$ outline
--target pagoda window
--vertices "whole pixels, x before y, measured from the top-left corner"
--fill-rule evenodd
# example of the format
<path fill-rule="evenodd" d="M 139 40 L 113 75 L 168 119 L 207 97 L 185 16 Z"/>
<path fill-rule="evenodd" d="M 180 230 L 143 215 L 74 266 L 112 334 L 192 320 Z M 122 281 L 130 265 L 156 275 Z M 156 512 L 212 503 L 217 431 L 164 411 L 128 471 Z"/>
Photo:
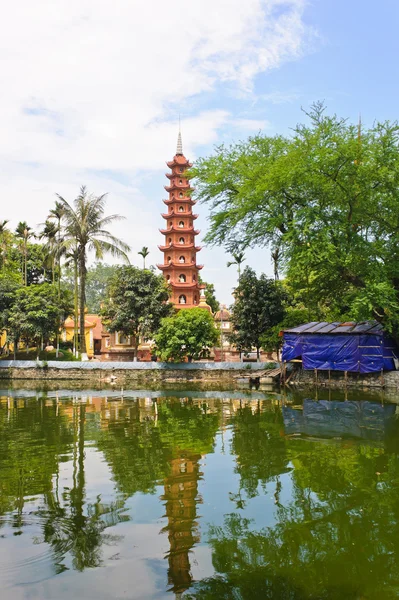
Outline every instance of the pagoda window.
<path fill-rule="evenodd" d="M 186 304 L 186 296 L 184 295 L 180 295 L 179 298 L 179 304 Z"/>
<path fill-rule="evenodd" d="M 183 198 L 183 194 L 181 191 L 179 194 L 179 198 Z"/>
<path fill-rule="evenodd" d="M 170 265 L 171 261 L 171 257 L 169 255 L 167 258 L 167 261 Z"/>
<path fill-rule="evenodd" d="M 169 282 L 170 282 L 171 277 L 169 276 L 171 275 L 167 275 L 166 279 L 168 283 Z"/>
<path fill-rule="evenodd" d="M 183 206 L 179 206 L 178 212 L 184 212 L 184 207 Z"/>
<path fill-rule="evenodd" d="M 168 239 L 169 245 L 172 245 L 172 238 L 170 238 Z"/>
<path fill-rule="evenodd" d="M 192 281 L 195 282 L 196 280 L 196 276 L 197 275 L 193 274 Z"/>
<path fill-rule="evenodd" d="M 194 296 L 194 304 L 197 304 L 197 296 Z"/>
<path fill-rule="evenodd" d="M 184 228 L 184 223 L 185 222 L 181 221 L 179 223 L 179 228 Z"/>
<path fill-rule="evenodd" d="M 186 281 L 186 275 L 182 274 L 180 274 L 179 278 L 179 282 L 181 283 L 185 283 Z"/>
<path fill-rule="evenodd" d="M 180 186 L 181 185 L 183 184 L 183 180 L 181 178 L 179 181 Z"/>
<path fill-rule="evenodd" d="M 179 237 L 179 242 L 180 244 L 184 244 L 185 242 L 185 240 L 182 236 L 180 239 Z"/>
<path fill-rule="evenodd" d="M 172 228 L 172 221 L 169 222 L 169 227 Z"/>
<path fill-rule="evenodd" d="M 179 263 L 185 263 L 185 259 L 184 256 L 180 256 L 179 261 Z"/>
<path fill-rule="evenodd" d="M 182 168 L 184 167 L 180 167 L 179 170 L 180 173 L 182 173 L 184 169 Z"/>

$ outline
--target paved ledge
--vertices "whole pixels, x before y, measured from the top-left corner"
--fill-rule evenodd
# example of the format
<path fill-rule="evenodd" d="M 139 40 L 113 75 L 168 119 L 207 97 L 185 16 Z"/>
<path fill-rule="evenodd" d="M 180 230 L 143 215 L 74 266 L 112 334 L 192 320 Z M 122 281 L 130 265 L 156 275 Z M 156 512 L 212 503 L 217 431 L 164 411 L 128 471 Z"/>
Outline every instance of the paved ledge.
<path fill-rule="evenodd" d="M 21 369 L 57 369 L 62 370 L 66 369 L 73 370 L 102 370 L 106 371 L 121 370 L 180 370 L 184 371 L 201 370 L 221 371 L 260 370 L 265 369 L 266 365 L 275 363 L 267 363 L 261 362 L 257 363 L 245 362 L 202 362 L 182 363 L 160 362 L 105 362 L 89 361 L 85 362 L 71 361 L 28 361 L 0 360 L 0 369 L 10 368 Z"/>

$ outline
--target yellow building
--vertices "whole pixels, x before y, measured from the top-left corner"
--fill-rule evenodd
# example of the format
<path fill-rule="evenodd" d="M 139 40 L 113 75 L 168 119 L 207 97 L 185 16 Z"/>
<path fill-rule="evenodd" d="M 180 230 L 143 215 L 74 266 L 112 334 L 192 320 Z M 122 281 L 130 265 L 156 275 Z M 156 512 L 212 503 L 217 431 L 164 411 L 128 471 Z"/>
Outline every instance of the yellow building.
<path fill-rule="evenodd" d="M 85 317 L 85 334 L 87 353 L 89 358 L 93 358 L 94 355 L 101 355 L 101 342 L 102 326 L 101 319 L 98 315 L 86 314 Z M 73 342 L 75 327 L 74 321 L 72 318 L 68 318 L 65 322 L 61 336 L 62 341 L 67 342 Z"/>

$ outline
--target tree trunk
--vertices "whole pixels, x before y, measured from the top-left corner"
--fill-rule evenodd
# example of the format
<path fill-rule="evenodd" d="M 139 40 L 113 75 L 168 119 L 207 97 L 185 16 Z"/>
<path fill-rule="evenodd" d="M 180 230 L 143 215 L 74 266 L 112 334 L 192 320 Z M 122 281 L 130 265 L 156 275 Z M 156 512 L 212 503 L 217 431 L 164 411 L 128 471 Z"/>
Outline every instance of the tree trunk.
<path fill-rule="evenodd" d="M 257 362 L 261 361 L 260 360 L 260 348 L 258 347 L 256 348 L 257 354 Z"/>
<path fill-rule="evenodd" d="M 79 325 L 80 329 L 79 333 L 80 341 L 80 348 L 81 360 L 85 361 L 88 360 L 86 344 L 85 333 L 85 298 L 86 273 L 85 254 L 82 250 L 79 257 L 79 276 L 80 280 L 79 301 Z"/>

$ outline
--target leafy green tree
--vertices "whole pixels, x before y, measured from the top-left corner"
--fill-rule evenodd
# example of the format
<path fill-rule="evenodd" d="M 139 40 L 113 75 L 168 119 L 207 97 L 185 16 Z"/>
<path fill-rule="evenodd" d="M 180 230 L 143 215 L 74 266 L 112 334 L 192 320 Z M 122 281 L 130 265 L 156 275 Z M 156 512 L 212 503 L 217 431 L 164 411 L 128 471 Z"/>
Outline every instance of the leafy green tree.
<path fill-rule="evenodd" d="M 8 313 L 5 327 L 15 342 L 23 336 L 36 342 L 38 356 L 44 341 L 54 339 L 66 317 L 72 314 L 73 310 L 71 294 L 65 290 L 59 299 L 58 290 L 54 284 L 42 283 L 44 284 L 23 287 L 16 290 L 15 299 Z"/>
<path fill-rule="evenodd" d="M 279 334 L 285 329 L 295 327 L 313 320 L 306 308 L 298 308 L 288 307 L 283 319 L 277 324 L 266 331 L 261 337 L 261 347 L 267 352 L 276 352 L 278 353 L 282 346 L 283 342 L 283 336 Z"/>
<path fill-rule="evenodd" d="M 278 249 L 278 262 L 305 305 L 316 311 L 320 300 L 337 316 L 354 319 L 375 318 L 399 336 L 399 127 L 398 123 L 376 122 L 370 129 L 362 128 L 336 116 L 328 116 L 323 105 L 317 102 L 307 114 L 308 122 L 295 127 L 291 137 L 260 135 L 230 147 L 220 146 L 213 156 L 198 161 L 191 174 L 195 178 L 198 197 L 211 206 L 211 227 L 207 236 L 208 243 L 222 244 L 228 249 L 232 247 L 268 246 L 273 253 Z"/>
<path fill-rule="evenodd" d="M 85 186 L 81 186 L 79 195 L 71 206 L 65 199 L 58 195 L 59 200 L 64 210 L 63 220 L 64 224 L 64 237 L 63 245 L 67 251 L 71 249 L 76 250 L 79 279 L 79 325 L 80 351 L 83 359 L 87 358 L 85 330 L 86 286 L 87 264 L 87 253 L 93 251 L 97 260 L 102 259 L 105 253 L 109 253 L 113 256 L 121 258 L 129 262 L 126 254 L 130 249 L 128 245 L 111 234 L 106 228 L 112 223 L 123 218 L 119 215 L 113 215 L 105 216 L 106 195 L 96 196 L 89 194 Z"/>
<path fill-rule="evenodd" d="M 135 346 L 134 355 L 136 359 L 140 338 L 149 338 L 157 331 L 162 319 L 173 313 L 173 306 L 169 301 L 169 292 L 168 287 L 162 275 L 157 275 L 150 269 L 141 269 L 131 266 L 117 267 L 109 282 L 106 300 L 101 311 L 105 324 L 110 332 L 120 332 L 129 336 L 133 336 Z"/>
<path fill-rule="evenodd" d="M 278 282 L 268 278 L 263 274 L 258 278 L 255 272 L 250 267 L 246 267 L 235 290 L 235 302 L 231 309 L 231 321 L 233 329 L 231 340 L 240 351 L 250 351 L 256 347 L 258 361 L 260 356 L 260 349 L 262 345 L 262 336 L 272 327 L 281 321 L 285 313 L 285 303 L 287 295 L 282 286 Z"/>
<path fill-rule="evenodd" d="M 196 360 L 209 356 L 210 349 L 218 343 L 219 333 L 215 326 L 212 315 L 208 311 L 201 308 L 194 308 L 192 309 L 180 310 L 176 315 L 163 320 L 156 336 L 155 337 L 157 352 L 161 359 L 167 361 L 183 361 L 187 356 L 189 361 Z"/>

